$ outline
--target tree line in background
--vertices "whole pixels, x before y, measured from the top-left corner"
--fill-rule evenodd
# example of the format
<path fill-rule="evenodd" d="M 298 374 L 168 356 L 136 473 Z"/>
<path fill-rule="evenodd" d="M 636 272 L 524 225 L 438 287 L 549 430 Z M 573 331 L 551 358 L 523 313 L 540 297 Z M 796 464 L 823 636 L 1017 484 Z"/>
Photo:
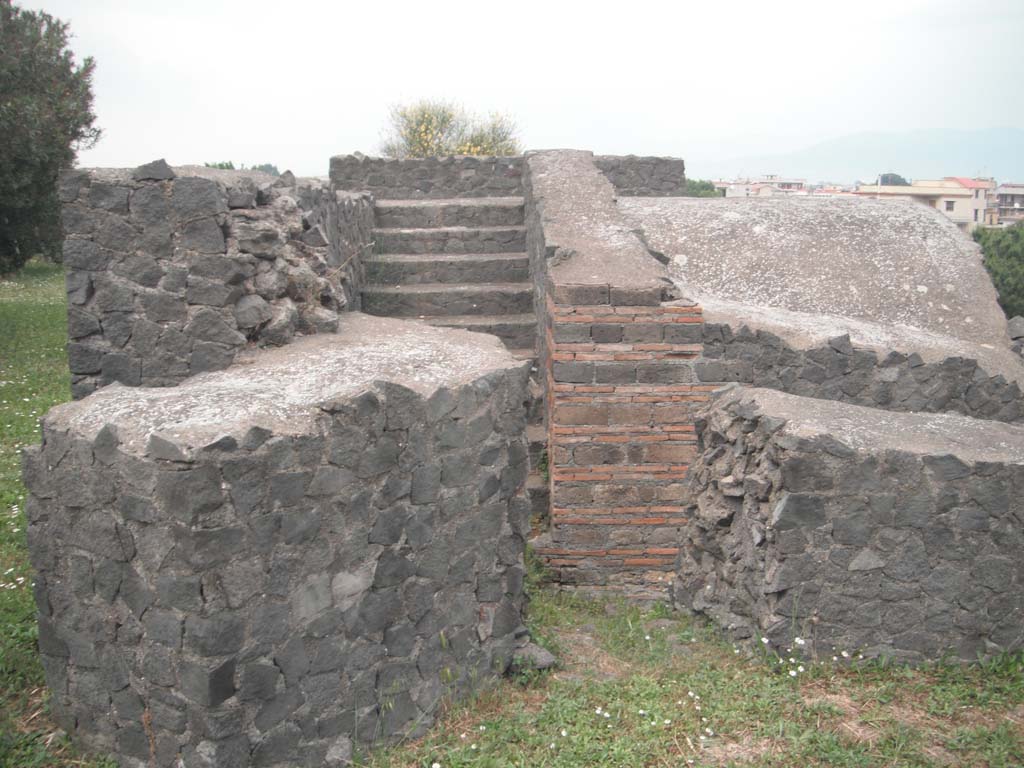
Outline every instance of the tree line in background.
<path fill-rule="evenodd" d="M 879 184 L 883 186 L 909 186 L 911 183 L 899 174 L 890 172 L 886 173 L 880 174 L 879 179 Z"/>
<path fill-rule="evenodd" d="M 62 240 L 57 182 L 60 169 L 72 166 L 78 150 L 93 146 L 101 134 L 94 126 L 92 80 L 95 64 L 88 56 L 78 65 L 68 47 L 68 25 L 46 13 L 23 10 L 8 0 L 0 0 L 0 275 L 14 271 L 36 254 L 59 259 Z"/>
<path fill-rule="evenodd" d="M 1007 317 L 1024 316 L 1024 222 L 1007 228 L 997 229 L 977 228 L 972 235 L 981 247 L 984 257 L 984 264 L 990 275 L 998 293 L 999 301 Z"/>
<path fill-rule="evenodd" d="M 711 181 L 686 178 L 683 196 L 692 197 L 720 197 L 724 196 L 724 191 L 717 189 Z"/>
<path fill-rule="evenodd" d="M 241 163 L 237 168 L 232 161 L 221 161 L 219 162 L 208 162 L 204 163 L 205 167 L 226 170 L 242 170 L 259 171 L 276 177 L 281 175 L 276 165 L 269 163 L 247 166 Z"/>

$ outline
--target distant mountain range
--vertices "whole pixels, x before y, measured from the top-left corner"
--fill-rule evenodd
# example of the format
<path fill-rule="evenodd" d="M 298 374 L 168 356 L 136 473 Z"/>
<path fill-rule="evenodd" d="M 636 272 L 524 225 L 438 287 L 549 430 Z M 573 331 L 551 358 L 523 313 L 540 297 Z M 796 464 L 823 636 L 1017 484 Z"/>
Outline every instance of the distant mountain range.
<path fill-rule="evenodd" d="M 775 174 L 806 179 L 811 182 L 829 181 L 838 183 L 871 182 L 882 172 L 895 172 L 909 179 L 941 178 L 945 176 L 975 176 L 994 177 L 1001 182 L 1015 181 L 1024 184 L 1024 129 L 1014 128 L 973 130 L 925 130 L 903 133 L 869 132 L 854 134 L 818 143 L 801 150 L 778 154 L 705 161 L 698 157 L 687 158 L 687 175 L 693 178 L 730 178 Z"/>

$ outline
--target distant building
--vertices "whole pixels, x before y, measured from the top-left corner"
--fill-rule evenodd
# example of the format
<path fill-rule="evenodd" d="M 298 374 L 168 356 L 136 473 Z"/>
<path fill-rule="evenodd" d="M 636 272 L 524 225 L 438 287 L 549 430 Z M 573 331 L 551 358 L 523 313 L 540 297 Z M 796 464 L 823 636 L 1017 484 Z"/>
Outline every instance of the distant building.
<path fill-rule="evenodd" d="M 946 177 L 940 180 L 917 180 L 909 185 L 859 185 L 856 194 L 881 198 L 899 198 L 910 199 L 937 209 L 943 213 L 965 232 L 970 232 L 978 226 L 996 226 L 999 222 L 999 214 L 995 194 L 996 185 L 993 179 L 974 179 L 963 177 Z"/>
<path fill-rule="evenodd" d="M 999 219 L 996 192 L 997 185 L 994 179 L 958 177 L 946 177 L 946 180 L 955 181 L 972 192 L 971 207 L 971 225 L 968 230 L 972 230 L 977 226 L 995 226 L 999 225 Z"/>
<path fill-rule="evenodd" d="M 855 187 L 851 187 L 833 184 L 822 184 L 811 187 L 810 194 L 814 196 L 855 196 Z"/>
<path fill-rule="evenodd" d="M 1012 183 L 998 185 L 995 191 L 997 201 L 999 221 L 1002 224 L 1011 225 L 1024 221 L 1024 184 Z"/>
<path fill-rule="evenodd" d="M 807 185 L 805 179 L 786 178 L 775 175 L 766 175 L 757 180 L 758 183 L 765 184 L 769 184 L 785 192 L 799 192 L 804 191 Z"/>
<path fill-rule="evenodd" d="M 781 195 L 807 194 L 807 184 L 805 179 L 786 178 L 775 175 L 766 175 L 753 179 L 738 179 L 731 181 L 718 181 L 712 182 L 716 188 L 723 192 L 724 196 L 729 198 L 742 197 L 765 197 Z"/>

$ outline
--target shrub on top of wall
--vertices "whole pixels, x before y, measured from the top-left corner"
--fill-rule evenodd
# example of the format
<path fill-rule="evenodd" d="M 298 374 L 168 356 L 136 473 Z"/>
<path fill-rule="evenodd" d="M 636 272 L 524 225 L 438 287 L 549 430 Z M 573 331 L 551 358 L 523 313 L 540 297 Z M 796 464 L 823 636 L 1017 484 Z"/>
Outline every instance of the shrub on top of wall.
<path fill-rule="evenodd" d="M 390 126 L 380 150 L 384 156 L 397 159 L 463 155 L 490 156 L 508 156 L 522 154 L 517 136 L 518 130 L 515 123 L 509 116 L 493 112 L 485 121 L 451 102 L 423 100 L 409 105 L 396 105 L 392 107 L 389 118 Z"/>

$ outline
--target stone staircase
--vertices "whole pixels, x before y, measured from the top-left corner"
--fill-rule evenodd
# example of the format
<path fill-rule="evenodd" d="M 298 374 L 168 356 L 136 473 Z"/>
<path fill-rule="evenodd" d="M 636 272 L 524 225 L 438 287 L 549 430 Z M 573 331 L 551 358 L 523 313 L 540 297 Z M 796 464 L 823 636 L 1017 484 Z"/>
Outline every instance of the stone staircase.
<path fill-rule="evenodd" d="M 375 254 L 366 260 L 366 286 L 362 294 L 363 310 L 369 314 L 419 318 L 433 325 L 455 327 L 497 335 L 523 359 L 534 357 L 536 322 L 525 242 L 524 205 L 522 197 L 442 199 L 438 200 L 377 200 L 375 211 Z"/>
<path fill-rule="evenodd" d="M 362 311 L 374 315 L 420 319 L 432 325 L 458 328 L 497 335 L 518 358 L 534 360 L 537 325 L 525 238 L 523 197 L 471 198 L 410 200 L 378 199 L 375 204 L 374 253 L 365 260 L 366 280 L 362 295 Z M 549 518 L 549 489 L 547 480 L 538 469 L 546 449 L 546 433 L 539 421 L 544 409 L 533 405 L 528 430 L 532 471 L 527 483 L 536 525 Z"/>

